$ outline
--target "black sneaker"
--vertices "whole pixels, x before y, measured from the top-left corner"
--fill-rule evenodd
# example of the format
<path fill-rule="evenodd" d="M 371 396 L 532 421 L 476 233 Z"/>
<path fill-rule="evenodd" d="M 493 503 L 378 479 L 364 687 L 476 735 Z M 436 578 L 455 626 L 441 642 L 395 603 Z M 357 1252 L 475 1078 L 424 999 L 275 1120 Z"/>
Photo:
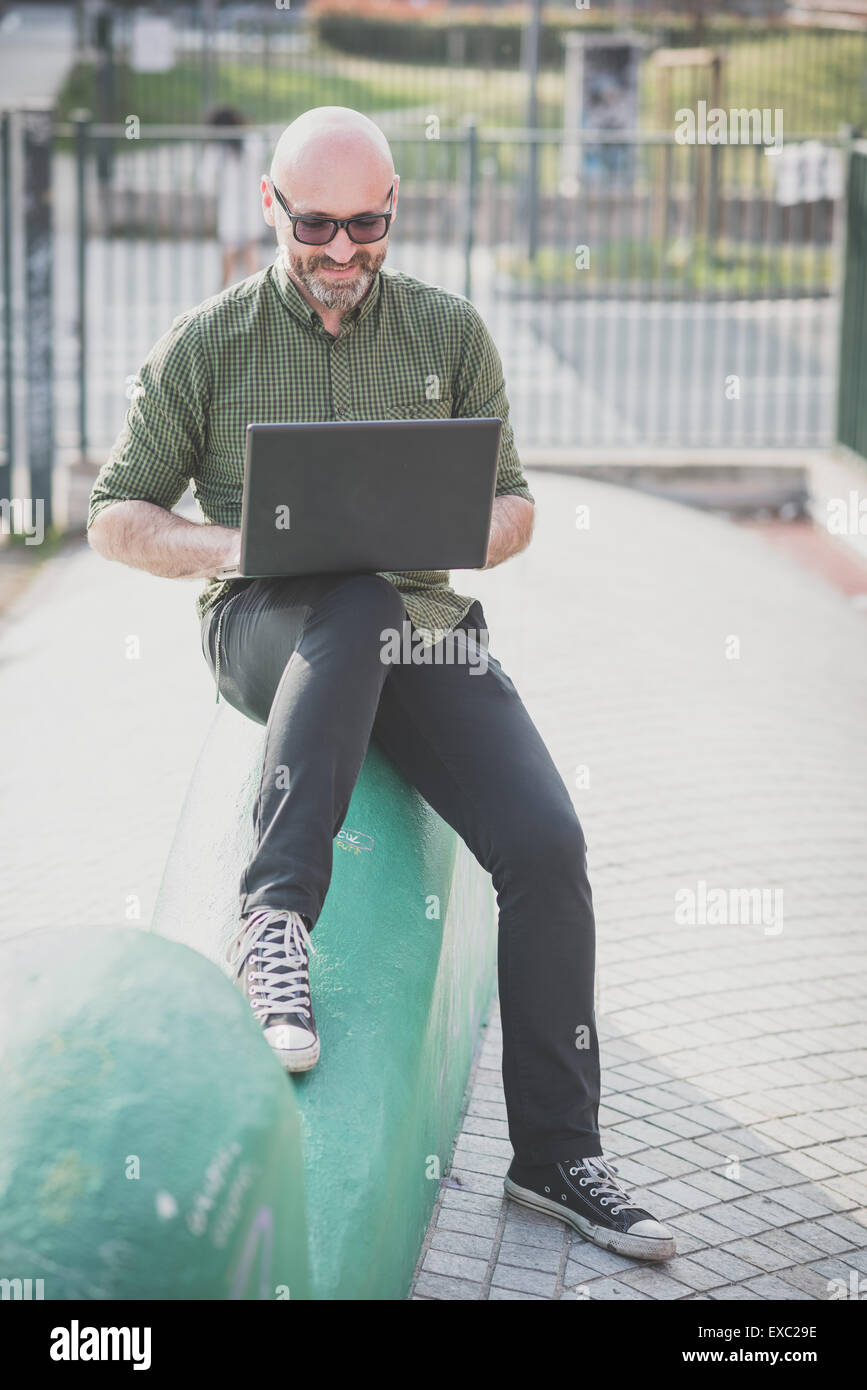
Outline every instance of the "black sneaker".
<path fill-rule="evenodd" d="M 313 1013 L 308 970 L 308 950 L 313 951 L 308 932 L 309 923 L 299 912 L 262 908 L 251 913 L 225 953 L 234 974 L 258 1021 L 262 1024 L 265 1038 L 284 1067 L 291 1072 L 313 1068 L 320 1055 L 320 1045 Z"/>
<path fill-rule="evenodd" d="M 521 1166 L 514 1158 L 503 1182 L 507 1195 L 527 1206 L 567 1221 L 583 1235 L 601 1247 L 626 1256 L 657 1261 L 669 1259 L 676 1254 L 675 1238 L 672 1232 L 643 1209 L 634 1204 L 618 1178 L 616 1167 L 600 1155 L 538 1167 Z"/>

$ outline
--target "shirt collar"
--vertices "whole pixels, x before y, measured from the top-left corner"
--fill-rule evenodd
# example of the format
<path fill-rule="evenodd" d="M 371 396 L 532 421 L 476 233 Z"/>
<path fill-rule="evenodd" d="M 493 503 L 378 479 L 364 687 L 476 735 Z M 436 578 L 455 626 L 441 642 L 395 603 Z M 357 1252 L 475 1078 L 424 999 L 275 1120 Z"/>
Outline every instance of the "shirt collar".
<path fill-rule="evenodd" d="M 272 266 L 272 280 L 279 296 L 287 308 L 295 317 L 308 326 L 313 326 L 317 320 L 321 321 L 318 312 L 306 300 L 286 270 L 282 251 L 278 251 Z M 354 309 L 343 315 L 342 324 L 362 320 L 370 313 L 378 301 L 380 295 L 382 273 L 380 269 L 376 274 L 372 283 L 363 300 Z"/>

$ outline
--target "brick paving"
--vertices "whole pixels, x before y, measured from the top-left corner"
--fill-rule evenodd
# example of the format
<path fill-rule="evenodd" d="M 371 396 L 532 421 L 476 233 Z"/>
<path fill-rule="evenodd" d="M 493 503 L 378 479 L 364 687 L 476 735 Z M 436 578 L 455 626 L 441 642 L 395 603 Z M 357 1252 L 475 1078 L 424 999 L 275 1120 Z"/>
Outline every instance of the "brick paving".
<path fill-rule="evenodd" d="M 510 1153 L 500 1075 L 501 1033 L 496 1003 L 489 1017 L 466 1100 L 466 1112 L 414 1280 L 412 1299 L 807 1300 L 867 1294 L 867 1025 L 864 1008 L 867 784 L 863 732 L 867 655 L 863 614 L 845 597 L 865 592 L 865 567 L 847 553 L 845 583 L 821 561 L 832 548 L 814 535 L 807 570 L 794 561 L 806 542 L 781 550 L 747 528 L 589 481 L 534 477 L 539 507 L 536 540 L 530 550 L 478 585 L 493 636 L 491 648 L 514 678 L 567 782 L 585 831 L 598 928 L 598 1012 L 603 1070 L 602 1143 L 637 1199 L 676 1230 L 679 1255 L 662 1265 L 647 1265 L 602 1251 L 564 1225 L 504 1199 L 501 1184 Z M 679 925 L 674 894 L 706 889 L 782 891 L 780 917 Z M 457 1235 L 485 1241 L 468 1261 Z M 589 506 L 589 529 L 575 530 L 575 507 Z M 572 577 L 570 603 L 557 594 L 564 574 Z"/>
<path fill-rule="evenodd" d="M 863 714 L 867 664 L 864 612 L 748 530 L 658 499 L 577 477 L 529 473 L 538 504 L 537 534 L 531 549 L 494 572 L 454 574 L 456 589 L 482 598 L 492 633 L 491 648 L 520 689 L 574 797 L 585 831 L 599 932 L 598 1008 L 603 1062 L 602 1140 L 635 1194 L 678 1232 L 678 1258 L 654 1268 L 601 1251 L 561 1224 L 504 1200 L 501 1181 L 509 1161 L 496 1004 L 484 1030 L 458 1135 L 410 1295 L 416 1299 L 815 1299 L 867 1283 L 867 1025 L 864 1020 L 865 770 Z M 9 831 L 0 844 L 0 869 L 9 888 L 0 903 L 0 936 L 54 924 L 147 925 L 184 792 L 214 709 L 212 681 L 201 655 L 193 605 L 198 583 L 163 581 L 100 559 L 81 542 L 48 561 L 0 620 L 0 696 L 10 729 L 0 780 Z M 675 896 L 703 883 L 710 889 L 782 889 L 782 915 L 724 925 L 682 924 L 675 916 Z M 590 529 L 575 529 L 576 508 L 589 506 Z"/>

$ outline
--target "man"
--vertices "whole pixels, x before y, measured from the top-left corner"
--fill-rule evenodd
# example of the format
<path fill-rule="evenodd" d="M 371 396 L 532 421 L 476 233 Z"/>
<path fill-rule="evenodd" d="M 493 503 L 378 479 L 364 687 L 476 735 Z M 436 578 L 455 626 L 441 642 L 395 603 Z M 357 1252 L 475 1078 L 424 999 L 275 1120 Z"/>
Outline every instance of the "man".
<path fill-rule="evenodd" d="M 215 141 L 212 151 L 212 176 L 216 182 L 217 216 L 217 237 L 221 247 L 222 284 L 225 288 L 241 275 L 254 273 L 261 262 L 258 243 L 262 232 L 262 224 L 255 203 L 249 197 L 251 178 L 255 179 L 260 166 L 256 148 L 245 136 L 247 122 L 242 112 L 235 106 L 223 105 L 214 109 L 209 116 L 209 124 L 216 128 L 236 127 L 239 132 L 238 138 Z"/>
<path fill-rule="evenodd" d="M 466 299 L 406 275 L 382 271 L 399 185 L 386 139 L 374 122 L 344 107 L 306 111 L 284 131 L 261 187 L 262 210 L 279 243 L 275 263 L 178 317 L 142 365 L 124 427 L 93 488 L 89 521 L 90 542 L 103 555 L 163 576 L 208 579 L 198 601 L 203 648 L 220 696 L 268 730 L 261 784 L 254 814 L 255 849 L 240 882 L 240 927 L 232 953 L 233 967 L 272 1048 L 290 1072 L 309 1068 L 320 1055 L 307 966 L 312 934 L 330 883 L 333 850 L 371 736 L 439 814 L 455 828 L 493 878 L 499 905 L 499 985 L 503 1032 L 503 1074 L 510 1138 L 516 1155 L 504 1184 L 515 1199 L 568 1221 L 597 1243 L 625 1254 L 659 1261 L 675 1253 L 672 1232 L 634 1205 L 604 1155 L 596 1121 L 601 1087 L 594 1005 L 595 925 L 583 834 L 568 791 L 509 677 L 489 652 L 483 673 L 476 663 L 384 662 L 381 639 L 407 621 L 432 646 L 438 633 L 462 630 L 468 643 L 486 626 L 480 602 L 451 590 L 447 571 L 367 575 L 326 574 L 270 580 L 221 580 L 219 572 L 238 567 L 245 428 L 248 422 L 335 419 L 498 417 L 504 422 L 486 569 L 494 567 L 529 545 L 535 508 L 514 445 L 499 355 L 477 311 Z M 206 525 L 171 514 L 191 479 Z"/>

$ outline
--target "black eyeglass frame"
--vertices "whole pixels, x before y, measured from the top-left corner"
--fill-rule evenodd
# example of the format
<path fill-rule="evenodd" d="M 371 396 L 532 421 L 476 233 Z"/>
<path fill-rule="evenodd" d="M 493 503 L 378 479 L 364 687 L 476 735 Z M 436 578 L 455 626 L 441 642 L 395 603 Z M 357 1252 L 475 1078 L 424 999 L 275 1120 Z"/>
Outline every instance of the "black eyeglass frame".
<path fill-rule="evenodd" d="M 349 238 L 354 244 L 365 245 L 375 244 L 387 235 L 393 215 L 392 209 L 394 194 L 394 185 L 391 186 L 388 209 L 384 212 L 375 214 L 363 214 L 344 219 L 314 217 L 309 214 L 293 214 L 279 190 L 272 181 L 275 197 L 291 222 L 294 239 L 303 245 L 325 246 L 332 242 L 340 229 L 345 229 Z M 330 223 L 333 229 L 330 237 L 320 242 L 305 242 L 297 235 L 296 226 L 298 221 Z M 385 218 L 386 226 L 382 236 L 371 241 L 358 241 L 352 234 L 350 228 L 353 223 L 371 223 L 381 218 Z"/>

